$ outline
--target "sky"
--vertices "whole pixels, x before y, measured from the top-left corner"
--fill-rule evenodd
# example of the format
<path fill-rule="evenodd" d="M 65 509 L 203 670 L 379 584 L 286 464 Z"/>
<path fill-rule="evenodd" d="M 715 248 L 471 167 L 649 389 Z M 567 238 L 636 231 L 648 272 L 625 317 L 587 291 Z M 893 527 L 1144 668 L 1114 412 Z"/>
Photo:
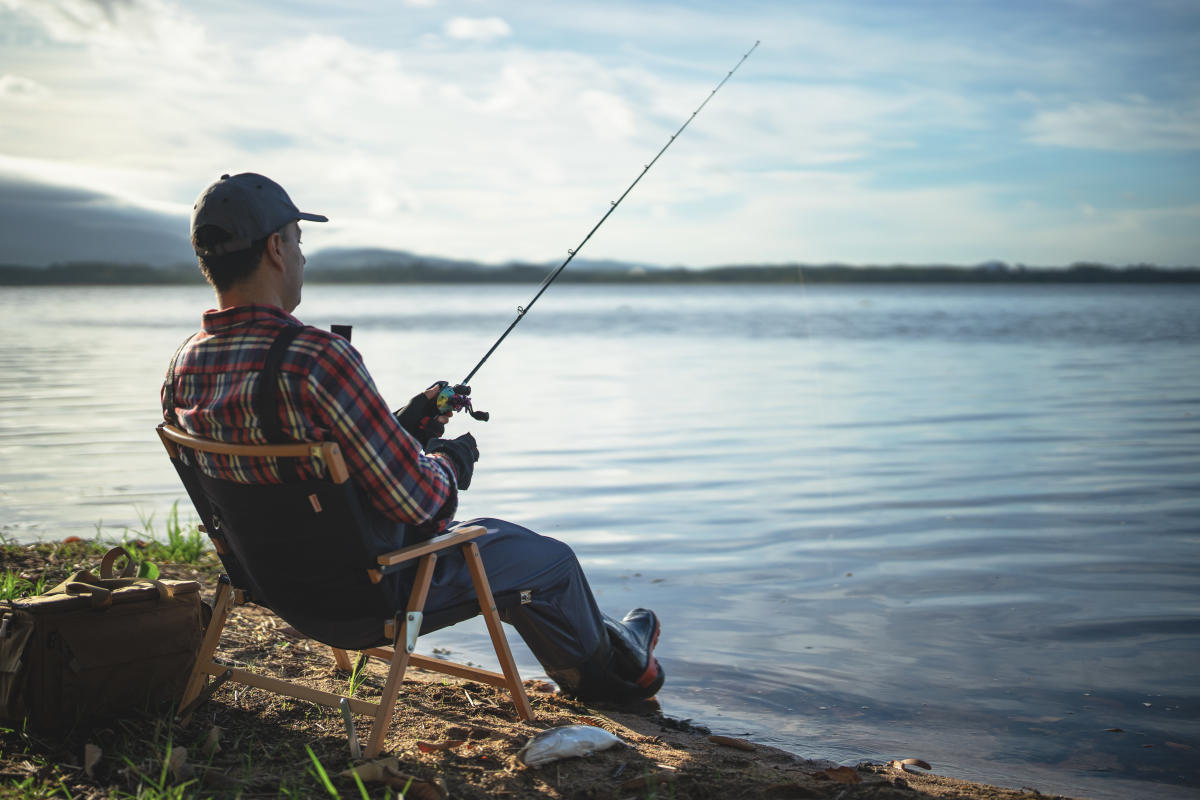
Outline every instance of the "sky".
<path fill-rule="evenodd" d="M 376 247 L 488 262 L 555 262 L 575 246 L 757 40 L 762 43 L 676 140 L 580 253 L 585 258 L 700 267 L 736 263 L 975 264 L 990 260 L 1049 267 L 1083 261 L 1200 265 L 1200 3 L 1195 0 L 879 0 L 748 2 L 400 0 L 290 0 L 0 0 L 0 263 L 43 264 L 90 258 L 160 262 L 189 261 L 188 214 L 199 191 L 223 173 L 260 172 L 282 183 L 302 210 L 329 215 L 330 223 L 305 225 L 305 248 Z"/>

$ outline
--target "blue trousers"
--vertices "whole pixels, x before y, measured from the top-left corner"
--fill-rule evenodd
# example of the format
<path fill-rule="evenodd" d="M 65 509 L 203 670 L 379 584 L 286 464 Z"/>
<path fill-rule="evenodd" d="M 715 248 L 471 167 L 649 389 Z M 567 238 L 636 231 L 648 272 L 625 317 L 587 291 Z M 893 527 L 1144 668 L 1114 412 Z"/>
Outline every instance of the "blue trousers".
<path fill-rule="evenodd" d="M 599 651 L 607 639 L 602 616 L 576 556 L 568 545 L 510 522 L 491 518 L 472 519 L 468 523 L 485 526 L 487 533 L 475 539 L 502 621 L 513 625 L 548 674 L 559 674 L 578 667 Z M 463 551 L 455 549 L 439 553 L 427 601 L 422 631 L 429 632 L 469 619 L 478 613 L 478 603 Z M 414 575 L 413 569 L 390 574 L 400 597 L 408 597 Z M 521 603 L 521 594 L 527 592 L 528 602 Z"/>

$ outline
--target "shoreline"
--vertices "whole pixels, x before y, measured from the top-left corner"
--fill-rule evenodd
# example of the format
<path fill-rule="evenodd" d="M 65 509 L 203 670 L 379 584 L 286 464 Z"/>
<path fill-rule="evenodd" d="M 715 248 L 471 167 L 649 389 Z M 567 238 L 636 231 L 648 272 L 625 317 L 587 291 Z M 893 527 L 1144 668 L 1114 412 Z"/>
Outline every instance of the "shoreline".
<path fill-rule="evenodd" d="M 860 265 L 791 263 L 726 265 L 697 268 L 622 265 L 607 269 L 590 269 L 582 265 L 561 275 L 563 283 L 639 285 L 898 285 L 957 284 L 973 286 L 1115 284 L 1167 285 L 1200 283 L 1200 268 L 1192 266 L 1172 268 L 1149 265 L 1116 266 L 1105 264 L 1079 263 L 1061 267 L 1030 267 L 1001 264 L 974 266 L 942 265 Z M 493 265 L 437 259 L 383 257 L 375 261 L 309 267 L 305 277 L 310 284 L 339 285 L 529 285 L 541 282 L 554 265 L 511 264 Z M 157 266 L 100 262 L 76 262 L 38 267 L 0 263 L 0 286 L 137 286 L 206 285 L 195 265 Z"/>
<path fill-rule="evenodd" d="M 705 726 L 664 716 L 653 701 L 632 709 L 589 706 L 560 696 L 546 680 L 524 681 L 538 718 L 531 723 L 518 720 L 506 692 L 410 668 L 397 705 L 399 715 L 385 744 L 375 782 L 365 781 L 370 797 L 399 789 L 394 771 L 415 781 L 407 796 L 426 800 L 475 797 L 558 798 L 833 798 L 1007 800 L 1042 800 L 1059 796 L 970 782 L 926 772 L 915 758 L 906 763 L 842 765 L 803 758 L 774 747 L 711 734 Z M 241 687 L 222 687 L 185 728 L 168 724 L 169 717 L 148 717 L 124 730 L 157 731 L 152 739 L 124 736 L 111 730 L 75 730 L 61 737 L 8 729 L 0 730 L 0 774 L 15 785 L 24 780 L 68 788 L 71 797 L 96 798 L 137 791 L 155 773 L 189 787 L 181 796 L 215 798 L 299 790 L 303 794 L 322 792 L 303 749 L 308 744 L 329 772 L 341 797 L 360 796 L 355 782 L 343 770 L 351 767 L 345 731 L 335 711 Z M 334 672 L 332 659 L 322 646 L 291 634 L 285 622 L 258 606 L 240 606 L 231 615 L 219 655 L 244 664 L 301 671 L 314 687 L 344 693 L 347 679 Z M 70 543 L 0 544 L 5 570 L 31 582 L 43 577 L 46 590 L 77 569 L 94 568 L 107 544 L 76 540 Z M 619 736 L 625 746 L 532 769 L 516 762 L 515 753 L 536 733 L 554 726 L 592 724 Z M 207 601 L 221 567 L 210 550 L 196 564 L 159 564 L 163 577 L 199 580 Z M 384 665 L 373 658 L 361 691 L 367 696 L 382 689 Z M 186 747 L 187 757 L 168 771 L 163 750 L 163 729 L 176 752 Z M 80 755 L 90 743 L 104 749 L 100 760 L 87 771 L 80 767 Z M 42 794 L 11 794 L 0 788 L 0 796 L 37 797 Z M 142 765 L 141 771 L 122 768 L 122 762 Z"/>

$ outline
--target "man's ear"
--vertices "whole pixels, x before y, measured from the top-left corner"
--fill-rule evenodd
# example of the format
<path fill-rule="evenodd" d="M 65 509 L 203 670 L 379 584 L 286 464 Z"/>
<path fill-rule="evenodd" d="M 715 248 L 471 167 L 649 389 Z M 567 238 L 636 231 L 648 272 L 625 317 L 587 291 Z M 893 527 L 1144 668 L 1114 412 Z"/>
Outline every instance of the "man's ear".
<path fill-rule="evenodd" d="M 284 267 L 282 252 L 282 236 L 279 232 L 271 233 L 268 238 L 263 252 L 263 256 L 273 268 L 282 270 Z"/>

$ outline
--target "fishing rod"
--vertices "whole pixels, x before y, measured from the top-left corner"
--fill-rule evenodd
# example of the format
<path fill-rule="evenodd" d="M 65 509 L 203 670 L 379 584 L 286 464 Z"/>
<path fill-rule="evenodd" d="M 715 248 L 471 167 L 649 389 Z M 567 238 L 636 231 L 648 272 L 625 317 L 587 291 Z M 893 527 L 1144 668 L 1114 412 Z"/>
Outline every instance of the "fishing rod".
<path fill-rule="evenodd" d="M 474 410 L 471 403 L 469 382 L 566 267 L 676 139 L 761 43 L 757 40 L 675 133 L 671 135 L 667 142 L 624 191 L 616 201 L 610 201 L 610 207 L 576 247 L 568 250 L 568 257 L 543 280 L 539 288 L 527 305 L 517 307 L 517 316 L 475 366 L 460 383 L 452 386 L 446 384 L 438 394 L 436 400 L 439 411 L 443 412 L 465 410 L 474 418 L 484 422 L 491 416 L 486 412 Z"/>

